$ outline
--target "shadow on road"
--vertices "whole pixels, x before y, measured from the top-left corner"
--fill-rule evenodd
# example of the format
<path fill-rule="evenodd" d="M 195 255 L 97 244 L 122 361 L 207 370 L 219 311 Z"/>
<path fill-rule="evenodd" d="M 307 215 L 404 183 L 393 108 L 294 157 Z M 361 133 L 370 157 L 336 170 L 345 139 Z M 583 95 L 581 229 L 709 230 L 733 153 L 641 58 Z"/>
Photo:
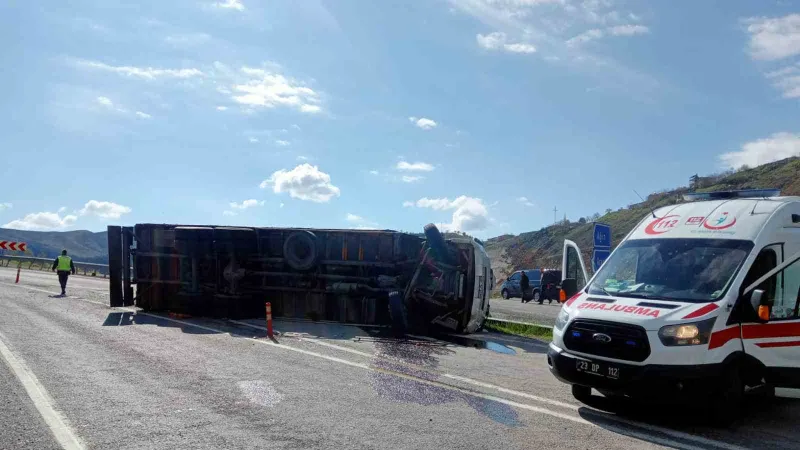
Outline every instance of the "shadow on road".
<path fill-rule="evenodd" d="M 141 325 L 152 325 L 161 327 L 180 328 L 184 333 L 191 334 L 220 334 L 217 332 L 193 326 L 189 326 L 176 322 L 170 320 L 166 317 L 163 318 L 148 314 L 140 314 L 133 312 L 111 312 L 107 317 L 102 325 L 105 326 L 118 326 Z"/>
<path fill-rule="evenodd" d="M 593 396 L 587 407 L 580 407 L 579 414 L 582 418 L 610 431 L 619 433 L 621 428 L 625 429 L 616 418 L 621 418 L 629 421 L 707 438 L 733 445 L 742 445 L 755 448 L 786 448 L 786 441 L 798 442 L 800 438 L 800 430 L 795 426 L 797 418 L 800 413 L 800 401 L 795 400 L 754 396 L 748 397 L 741 409 L 741 416 L 733 423 L 722 425 L 714 421 L 703 404 L 689 405 L 664 405 L 632 400 L 627 398 L 611 398 L 599 396 Z M 672 435 L 671 439 L 675 440 L 676 436 Z"/>

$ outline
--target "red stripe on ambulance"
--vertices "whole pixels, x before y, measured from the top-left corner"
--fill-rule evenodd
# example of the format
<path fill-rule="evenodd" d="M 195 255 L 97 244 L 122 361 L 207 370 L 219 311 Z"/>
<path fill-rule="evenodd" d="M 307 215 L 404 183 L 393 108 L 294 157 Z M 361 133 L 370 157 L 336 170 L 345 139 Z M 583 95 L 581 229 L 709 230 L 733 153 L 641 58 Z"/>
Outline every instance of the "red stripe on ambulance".
<path fill-rule="evenodd" d="M 713 311 L 719 308 L 715 303 L 711 303 L 704 306 L 683 317 L 683 319 L 690 319 L 700 317 Z"/>
<path fill-rule="evenodd" d="M 728 342 L 735 339 L 739 338 L 741 334 L 739 326 L 724 329 L 713 333 L 710 339 L 709 346 L 709 350 L 714 349 L 720 347 L 724 345 Z"/>
<path fill-rule="evenodd" d="M 789 347 L 800 346 L 800 341 L 785 341 L 783 342 L 774 342 L 756 343 L 757 346 L 762 348 L 781 347 Z"/>

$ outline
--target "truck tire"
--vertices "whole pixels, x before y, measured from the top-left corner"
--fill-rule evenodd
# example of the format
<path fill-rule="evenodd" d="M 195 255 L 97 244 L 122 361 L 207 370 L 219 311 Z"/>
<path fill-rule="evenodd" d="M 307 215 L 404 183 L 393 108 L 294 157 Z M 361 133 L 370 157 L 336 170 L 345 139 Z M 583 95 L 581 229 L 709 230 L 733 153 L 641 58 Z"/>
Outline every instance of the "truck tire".
<path fill-rule="evenodd" d="M 293 270 L 304 271 L 311 269 L 316 265 L 318 257 L 317 244 L 317 236 L 308 230 L 291 232 L 284 242 L 283 248 L 284 258 L 286 262 Z"/>
<path fill-rule="evenodd" d="M 428 245 L 434 252 L 438 260 L 446 264 L 453 265 L 452 259 L 445 240 L 441 233 L 433 223 L 429 223 L 424 228 L 424 232 Z"/>
<path fill-rule="evenodd" d="M 406 332 L 408 327 L 406 307 L 404 301 L 404 299 L 400 292 L 394 291 L 389 293 L 389 312 L 391 321 L 392 329 L 397 335 L 404 335 Z"/>

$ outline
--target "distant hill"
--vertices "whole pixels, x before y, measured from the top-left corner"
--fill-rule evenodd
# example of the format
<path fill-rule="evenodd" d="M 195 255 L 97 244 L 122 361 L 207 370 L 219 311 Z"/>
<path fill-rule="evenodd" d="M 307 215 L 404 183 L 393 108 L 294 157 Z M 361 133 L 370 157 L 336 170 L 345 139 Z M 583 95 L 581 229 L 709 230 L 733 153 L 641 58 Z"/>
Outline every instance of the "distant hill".
<path fill-rule="evenodd" d="M 28 242 L 28 251 L 27 255 L 40 257 L 53 258 L 60 254 L 62 249 L 67 249 L 69 254 L 76 261 L 106 264 L 108 259 L 107 254 L 107 232 L 100 232 L 96 233 L 83 230 L 78 231 L 54 232 L 28 231 L 0 228 L 0 240 Z M 18 252 L 4 251 L 9 255 L 22 255 Z"/>
<path fill-rule="evenodd" d="M 617 245 L 632 228 L 653 209 L 682 202 L 682 195 L 690 191 L 707 192 L 727 190 L 766 188 L 780 188 L 783 195 L 800 195 L 800 158 L 789 158 L 750 169 L 746 168 L 705 177 L 692 176 L 692 181 L 696 186 L 679 187 L 672 190 L 650 194 L 644 202 L 633 204 L 615 211 L 607 210 L 605 214 L 579 220 L 574 222 L 569 221 L 546 227 L 538 231 L 523 233 L 517 236 L 505 235 L 486 240 L 486 248 L 492 258 L 492 264 L 497 282 L 502 283 L 512 271 L 527 268 L 560 267 L 564 239 L 574 240 L 585 253 L 583 258 L 588 265 L 592 243 L 592 229 L 594 220 L 612 225 L 612 244 Z"/>

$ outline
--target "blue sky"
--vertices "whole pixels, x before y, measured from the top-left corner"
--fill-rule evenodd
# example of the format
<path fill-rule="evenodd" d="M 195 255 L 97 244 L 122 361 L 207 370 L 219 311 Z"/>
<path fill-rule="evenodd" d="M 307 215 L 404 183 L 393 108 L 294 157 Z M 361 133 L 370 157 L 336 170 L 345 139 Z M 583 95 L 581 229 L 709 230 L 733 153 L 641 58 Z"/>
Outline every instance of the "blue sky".
<path fill-rule="evenodd" d="M 688 177 L 800 154 L 800 3 L 787 1 L 657 2 L 606 0 L 317 1 L 273 2 L 251 0 L 6 2 L 0 5 L 1 87 L 0 161 L 5 188 L 0 196 L 0 222 L 4 227 L 45 230 L 104 229 L 105 225 L 149 222 L 314 227 L 375 227 L 419 231 L 429 221 L 484 237 L 535 230 L 553 222 L 553 208 L 573 219 L 636 202 L 634 189 L 643 194 L 688 183 Z"/>

